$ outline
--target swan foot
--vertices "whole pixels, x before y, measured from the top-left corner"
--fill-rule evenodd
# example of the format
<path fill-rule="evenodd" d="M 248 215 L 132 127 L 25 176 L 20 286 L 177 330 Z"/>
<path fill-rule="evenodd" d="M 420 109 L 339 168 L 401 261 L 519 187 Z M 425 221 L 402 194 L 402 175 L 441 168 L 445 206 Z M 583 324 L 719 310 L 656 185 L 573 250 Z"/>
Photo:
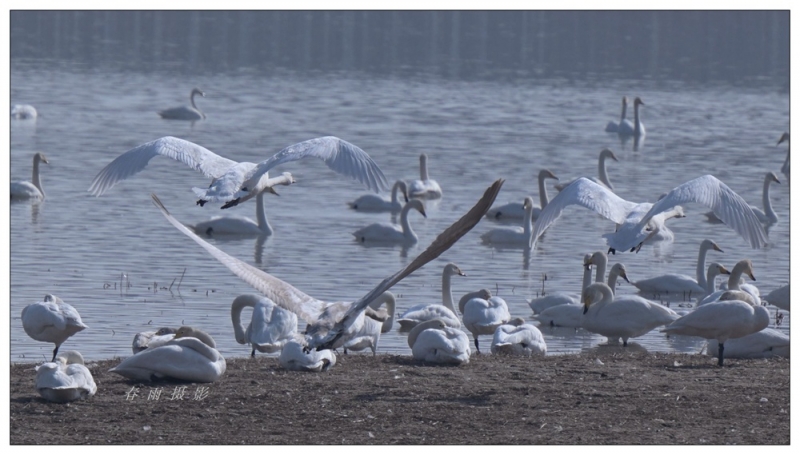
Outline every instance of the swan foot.
<path fill-rule="evenodd" d="M 237 198 L 233 200 L 228 202 L 221 207 L 223 209 L 225 209 L 238 205 L 240 198 Z"/>
<path fill-rule="evenodd" d="M 609 248 L 607 254 L 614 254 L 614 255 L 616 254 L 616 250 L 613 248 Z"/>
<path fill-rule="evenodd" d="M 722 367 L 723 365 L 723 353 L 724 347 L 723 343 L 719 343 L 718 356 L 718 366 Z"/>
<path fill-rule="evenodd" d="M 251 352 L 251 358 L 255 358 L 255 348 L 253 348 Z"/>
<path fill-rule="evenodd" d="M 475 337 L 474 342 L 476 349 L 477 353 L 480 354 L 479 343 L 478 344 L 478 339 L 479 338 Z"/>
<path fill-rule="evenodd" d="M 200 199 L 196 201 L 196 204 L 202 207 L 209 201 Z"/>
<path fill-rule="evenodd" d="M 59 344 L 58 346 L 57 344 L 53 352 L 53 357 L 51 361 L 51 362 L 55 362 L 57 353 L 59 348 Z"/>

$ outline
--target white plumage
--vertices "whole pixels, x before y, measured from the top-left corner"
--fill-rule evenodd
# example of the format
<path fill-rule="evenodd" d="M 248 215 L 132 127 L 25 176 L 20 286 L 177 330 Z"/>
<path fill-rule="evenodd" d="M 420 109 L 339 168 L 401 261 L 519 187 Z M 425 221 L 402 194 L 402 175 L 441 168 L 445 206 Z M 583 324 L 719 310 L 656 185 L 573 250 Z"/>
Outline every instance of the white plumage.
<path fill-rule="evenodd" d="M 129 379 L 141 381 L 149 381 L 168 378 L 187 381 L 209 383 L 217 381 L 224 373 L 226 369 L 226 361 L 217 350 L 195 337 L 178 337 L 159 347 L 144 350 L 123 360 L 120 364 L 109 370 Z"/>
<path fill-rule="evenodd" d="M 411 244 L 418 242 L 418 237 L 411 227 L 408 218 L 410 210 L 414 209 L 421 213 L 423 217 L 427 217 L 424 205 L 421 200 L 415 199 L 411 199 L 403 208 L 400 215 L 400 225 L 389 223 L 373 223 L 352 233 L 355 239 L 360 242 L 377 242 L 400 243 Z"/>
<path fill-rule="evenodd" d="M 700 295 L 706 291 L 706 260 L 707 252 L 712 249 L 716 251 L 723 252 L 717 244 L 709 239 L 705 239 L 700 245 L 696 270 L 696 279 L 683 274 L 670 273 L 646 279 L 636 281 L 633 285 L 641 292 L 653 292 L 657 293 L 661 292 L 672 293 L 693 293 Z"/>
<path fill-rule="evenodd" d="M 412 351 L 413 358 L 427 362 L 459 365 L 468 363 L 470 354 L 469 341 L 467 335 L 459 329 L 447 326 L 442 320 L 435 319 L 420 323 L 409 332 L 408 339 L 408 344 Z"/>
<path fill-rule="evenodd" d="M 22 311 L 21 316 L 24 331 L 33 339 L 38 341 L 55 343 L 52 360 L 54 363 L 59 348 L 69 337 L 87 328 L 76 309 L 56 296 L 47 293 L 42 301 L 25 306 Z"/>
<path fill-rule="evenodd" d="M 204 98 L 206 94 L 197 88 L 193 88 L 190 94 L 190 106 L 183 106 L 166 109 L 158 112 L 158 114 L 161 118 L 179 120 L 190 120 L 192 121 L 204 119 L 206 118 L 205 114 L 197 108 L 194 98 L 198 94 Z"/>
<path fill-rule="evenodd" d="M 442 197 L 442 191 L 437 181 L 429 178 L 427 163 L 428 155 L 422 152 L 419 159 L 420 163 L 420 179 L 411 181 L 408 185 L 408 193 L 409 197 L 413 197 L 429 199 L 437 199 Z"/>
<path fill-rule="evenodd" d="M 397 180 L 393 186 L 391 192 L 391 199 L 387 201 L 378 195 L 370 194 L 362 195 L 354 201 L 347 203 L 351 209 L 362 212 L 385 212 L 398 213 L 402 211 L 404 204 L 408 202 L 408 188 L 406 182 L 402 180 Z M 398 199 L 400 194 L 404 197 L 402 202 Z"/>
<path fill-rule="evenodd" d="M 449 263 L 444 266 L 442 273 L 442 304 L 420 304 L 413 306 L 400 315 L 397 321 L 400 325 L 400 331 L 408 331 L 418 324 L 429 320 L 438 319 L 442 320 L 448 327 L 461 328 L 461 323 L 455 312 L 455 308 L 453 304 L 452 289 L 452 285 L 451 280 L 453 276 L 467 276 L 456 264 Z"/>
<path fill-rule="evenodd" d="M 598 177 L 583 177 L 581 178 L 586 178 L 600 185 L 604 186 L 610 190 L 613 190 L 613 187 L 608 176 L 606 165 L 606 160 L 610 158 L 616 161 L 620 161 L 611 150 L 606 148 L 601 151 L 598 161 Z M 577 180 L 579 177 L 553 186 L 560 192 Z"/>
<path fill-rule="evenodd" d="M 250 344 L 252 348 L 250 356 L 255 357 L 255 352 L 272 353 L 280 351 L 286 343 L 298 337 L 297 328 L 297 316 L 293 313 L 278 306 L 267 297 L 250 294 L 245 294 L 237 297 L 233 300 L 231 307 L 231 318 L 236 340 L 240 344 Z M 246 306 L 252 308 L 251 320 L 245 329 L 241 321 L 241 313 Z"/>
<path fill-rule="evenodd" d="M 491 219 L 500 220 L 522 220 L 526 213 L 524 203 L 514 202 L 509 203 L 491 208 L 487 213 L 486 217 Z M 548 195 L 545 183 L 545 179 L 552 179 L 559 180 L 550 170 L 544 169 L 538 173 L 538 186 L 540 202 L 540 207 L 533 207 L 531 214 L 533 222 L 538 218 L 539 214 L 549 201 Z"/>
<path fill-rule="evenodd" d="M 40 162 L 47 164 L 50 163 L 42 153 L 36 153 L 33 158 L 33 164 L 32 179 L 30 182 L 26 181 L 11 182 L 10 186 L 10 201 L 31 200 L 45 200 L 45 194 L 41 182 L 39 166 Z"/>
<path fill-rule="evenodd" d="M 48 362 L 36 367 L 35 388 L 43 398 L 51 402 L 64 403 L 86 398 L 95 395 L 97 388 L 90 371 L 85 367 L 82 355 L 76 351 L 67 351 L 62 353 L 52 362 Z"/>
<path fill-rule="evenodd" d="M 495 330 L 491 346 L 491 352 L 494 354 L 502 354 L 520 356 L 542 356 L 546 355 L 547 349 L 546 343 L 540 330 L 532 324 L 526 324 L 522 318 L 514 318 L 509 323 L 500 326 Z"/>

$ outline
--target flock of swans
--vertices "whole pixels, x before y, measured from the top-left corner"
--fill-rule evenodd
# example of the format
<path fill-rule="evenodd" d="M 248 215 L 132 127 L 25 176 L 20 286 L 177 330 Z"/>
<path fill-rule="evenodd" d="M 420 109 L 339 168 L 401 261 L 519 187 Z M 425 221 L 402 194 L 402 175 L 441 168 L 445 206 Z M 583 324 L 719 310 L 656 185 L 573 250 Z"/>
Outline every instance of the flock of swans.
<path fill-rule="evenodd" d="M 560 192 L 549 200 L 545 180 L 560 180 L 547 168 L 538 172 L 539 207 L 535 207 L 533 197 L 492 207 L 504 180 L 495 181 L 466 214 L 441 233 L 422 253 L 360 298 L 331 302 L 314 298 L 281 279 L 228 254 L 201 238 L 220 235 L 267 236 L 273 234 L 264 209 L 266 193 L 278 194 L 274 187 L 297 183 L 289 172 L 270 178 L 269 171 L 279 165 L 309 158 L 321 159 L 331 170 L 361 183 L 376 193 L 388 189 L 387 179 L 372 158 L 358 146 L 333 136 L 313 138 L 284 148 L 260 163 L 236 162 L 186 140 L 168 136 L 135 147 L 110 162 L 94 178 L 87 190 L 97 197 L 143 170 L 154 156 L 162 156 L 178 161 L 212 179 L 206 188 L 193 188 L 199 207 L 211 201 L 229 208 L 256 197 L 256 221 L 245 217 L 216 217 L 189 227 L 176 219 L 155 194 L 151 199 L 170 225 L 192 240 L 242 280 L 261 293 L 236 296 L 231 305 L 231 321 L 236 342 L 249 347 L 250 355 L 279 353 L 279 364 L 288 370 L 318 372 L 333 368 L 339 347 L 345 352 L 371 349 L 374 356 L 382 333 L 392 330 L 396 321 L 407 337 L 412 356 L 420 361 L 460 365 L 467 363 L 472 355 L 468 332 L 477 353 L 481 353 L 479 336 L 491 337 L 491 354 L 533 356 L 546 354 L 547 346 L 539 327 L 511 314 L 507 302 L 486 288 L 464 294 L 455 305 L 450 279 L 467 275 L 453 262 L 442 268 L 442 302 L 415 304 L 396 316 L 396 299 L 390 288 L 446 251 L 483 219 L 518 222 L 521 226 L 502 226 L 486 230 L 480 237 L 486 244 L 513 244 L 530 250 L 567 207 L 575 205 L 591 210 L 616 224 L 616 231 L 603 234 L 609 249 L 584 256 L 581 293 L 552 293 L 529 302 L 534 319 L 540 325 L 580 328 L 607 337 L 609 343 L 627 346 L 629 340 L 660 328 L 663 333 L 697 336 L 710 340 L 708 348 L 722 367 L 724 357 L 788 355 L 788 336 L 767 328 L 770 318 L 764 301 L 789 311 L 789 285 L 771 292 L 762 300 L 756 287 L 740 283 L 744 275 L 755 281 L 752 261 L 743 258 L 729 271 L 717 260 L 706 267 L 707 252 L 723 250 L 711 239 L 701 242 L 695 277 L 675 273 L 632 281 L 641 295 L 616 295 L 617 280 L 631 281 L 623 263 L 614 263 L 605 279 L 610 253 L 640 250 L 644 244 L 674 237 L 666 224 L 670 218 L 685 216 L 681 204 L 698 203 L 712 210 L 706 215 L 736 231 L 752 248 L 761 248 L 768 242 L 764 226 L 778 221 L 769 199 L 769 184 L 780 181 L 773 171 L 765 174 L 763 211 L 751 205 L 712 174 L 692 179 L 668 191 L 656 202 L 630 202 L 615 194 L 606 170 L 606 159 L 618 161 L 612 150 L 602 149 L 598 163 L 599 178 L 580 177 L 554 187 Z M 131 355 L 109 371 L 135 381 L 170 379 L 211 383 L 221 378 L 227 366 L 212 337 L 199 328 L 184 326 L 136 334 Z M 87 328 L 76 309 L 50 293 L 43 300 L 22 309 L 22 327 L 32 339 L 55 344 L 52 360 L 37 367 L 36 388 L 46 400 L 66 402 L 95 395 L 97 388 L 78 351 L 58 352 L 68 338 Z M 420 180 L 396 180 L 389 201 L 377 195 L 365 195 L 347 204 L 353 211 L 400 213 L 400 223 L 374 223 L 352 233 L 357 242 L 418 243 L 408 217 L 413 209 L 426 218 L 425 200 L 442 198 L 442 187 L 428 175 L 428 154 L 420 154 Z M 44 200 L 38 165 L 49 161 L 39 152 L 34 156 L 32 181 L 11 183 L 11 199 Z M 620 123 L 609 122 L 605 130 L 624 136 L 644 137 L 645 129 L 640 117 L 641 98 L 634 99 L 634 122 L 626 119 L 627 97 L 623 97 Z M 193 100 L 204 92 L 194 88 L 190 96 L 191 106 L 159 111 L 162 118 L 189 120 L 205 119 Z M 664 292 L 698 297 L 693 308 L 674 310 L 646 297 Z M 726 289 L 717 291 L 714 280 L 721 274 L 730 274 Z M 781 171 L 789 178 L 789 154 Z M 244 308 L 252 310 L 248 321 L 242 322 Z M 788 142 L 788 132 L 777 143 Z"/>

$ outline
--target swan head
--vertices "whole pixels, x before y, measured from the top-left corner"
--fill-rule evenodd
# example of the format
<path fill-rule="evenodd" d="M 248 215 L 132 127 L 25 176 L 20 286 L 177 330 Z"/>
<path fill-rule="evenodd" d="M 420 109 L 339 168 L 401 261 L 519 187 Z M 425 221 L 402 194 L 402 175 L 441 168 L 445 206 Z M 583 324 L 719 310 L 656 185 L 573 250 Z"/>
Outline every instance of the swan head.
<path fill-rule="evenodd" d="M 548 169 L 542 169 L 539 173 L 538 179 L 545 179 L 547 178 L 552 179 L 559 180 L 559 178 Z"/>
<path fill-rule="evenodd" d="M 42 162 L 46 164 L 49 164 L 49 162 L 45 155 L 43 153 L 39 152 L 37 152 L 34 156 L 34 162 L 38 162 L 36 161 Z"/>
<path fill-rule="evenodd" d="M 734 268 L 733 272 L 737 272 L 737 270 L 741 270 L 741 274 L 746 274 L 751 280 L 756 281 L 756 279 L 753 273 L 753 267 L 752 263 L 750 259 L 745 259 L 738 262 Z"/>
<path fill-rule="evenodd" d="M 415 209 L 421 213 L 423 217 L 427 218 L 427 216 L 425 210 L 424 204 L 421 200 L 417 199 L 412 199 L 405 205 L 410 205 L 411 208 Z"/>
<path fill-rule="evenodd" d="M 584 266 L 597 265 L 603 263 L 607 263 L 608 259 L 607 254 L 601 251 L 597 251 L 590 256 L 588 256 L 588 262 L 585 255 L 584 262 Z"/>
<path fill-rule="evenodd" d="M 779 145 L 784 142 L 789 142 L 790 138 L 790 134 L 788 132 L 784 132 L 780 138 L 776 145 Z"/>
<path fill-rule="evenodd" d="M 645 104 L 641 99 L 640 97 L 636 97 L 634 101 L 634 106 L 642 105 L 646 105 Z"/>
<path fill-rule="evenodd" d="M 622 99 L 622 104 L 623 106 L 627 106 L 628 102 L 628 100 L 627 96 L 623 96 Z"/>
<path fill-rule="evenodd" d="M 196 87 L 192 89 L 190 96 L 191 97 L 198 94 L 203 97 L 205 97 L 205 93 L 198 88 L 197 89 Z"/>
<path fill-rule="evenodd" d="M 409 202 L 408 191 L 408 187 L 407 183 L 403 180 L 397 180 L 395 184 L 395 188 L 396 186 L 400 191 L 403 196 L 405 204 Z"/>
<path fill-rule="evenodd" d="M 75 364 L 84 364 L 84 359 L 82 355 L 77 351 L 73 350 L 63 352 L 59 352 L 56 358 L 56 362 L 64 363 L 64 365 Z"/>
<path fill-rule="evenodd" d="M 523 202 L 523 209 L 527 211 L 532 211 L 534 204 L 533 199 L 529 196 L 525 198 Z"/>
<path fill-rule="evenodd" d="M 724 252 L 715 242 L 709 239 L 705 239 L 701 244 L 701 249 L 712 249 L 719 252 Z"/>
<path fill-rule="evenodd" d="M 765 180 L 768 182 L 775 182 L 779 184 L 781 183 L 776 174 L 775 173 L 770 171 L 766 173 Z"/>
<path fill-rule="evenodd" d="M 452 263 L 449 263 L 444 267 L 443 274 L 446 275 L 452 276 L 457 275 L 462 276 L 466 276 L 466 272 L 465 274 L 456 264 Z"/>
<path fill-rule="evenodd" d="M 63 300 L 56 296 L 51 294 L 46 294 L 44 297 L 43 302 L 48 302 L 53 303 L 60 304 L 64 303 Z"/>
<path fill-rule="evenodd" d="M 619 277 L 623 278 L 626 282 L 630 283 L 626 273 L 626 269 L 624 265 L 621 263 L 616 263 L 614 265 L 609 273 L 611 274 L 616 273 L 618 277 Z"/>
<path fill-rule="evenodd" d="M 725 274 L 730 275 L 731 273 L 728 269 L 721 264 L 714 262 L 713 262 L 709 265 L 708 270 L 711 275 L 711 271 L 715 271 L 717 275 L 720 274 Z"/>
<path fill-rule="evenodd" d="M 607 148 L 605 148 L 601 151 L 600 155 L 601 159 L 610 158 L 617 162 L 619 161 L 611 149 Z"/>
<path fill-rule="evenodd" d="M 167 327 L 163 327 L 159 329 L 159 330 L 155 332 L 155 336 L 162 336 L 170 334 L 175 334 L 177 330 L 173 328 Z"/>
<path fill-rule="evenodd" d="M 182 326 L 177 329 L 173 338 L 176 339 L 190 337 L 196 338 L 203 343 L 213 348 L 217 348 L 215 342 L 211 336 L 207 333 L 199 329 L 189 326 Z"/>

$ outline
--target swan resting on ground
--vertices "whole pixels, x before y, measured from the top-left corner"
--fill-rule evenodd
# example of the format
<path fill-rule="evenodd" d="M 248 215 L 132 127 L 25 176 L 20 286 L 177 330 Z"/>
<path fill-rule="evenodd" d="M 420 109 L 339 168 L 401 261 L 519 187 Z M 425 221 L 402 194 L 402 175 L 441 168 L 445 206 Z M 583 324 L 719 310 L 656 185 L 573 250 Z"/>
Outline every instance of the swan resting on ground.
<path fill-rule="evenodd" d="M 413 180 L 408 185 L 408 193 L 409 197 L 413 197 L 431 199 L 437 199 L 442 197 L 442 191 L 437 181 L 429 178 L 427 164 L 428 154 L 422 153 L 419 158 L 420 164 L 420 180 Z"/>
<path fill-rule="evenodd" d="M 449 327 L 460 328 L 461 322 L 455 312 L 455 308 L 453 303 L 451 278 L 454 276 L 467 276 L 455 263 L 447 263 L 443 269 L 442 274 L 442 304 L 419 304 L 411 307 L 401 314 L 397 321 L 400 325 L 400 331 L 403 332 L 409 331 L 418 324 L 427 320 L 440 319 Z"/>
<path fill-rule="evenodd" d="M 405 203 L 409 202 L 408 193 L 408 188 L 406 182 L 402 180 L 397 180 L 393 186 L 391 192 L 391 199 L 388 201 L 378 195 L 370 194 L 362 195 L 354 201 L 347 203 L 351 209 L 362 212 L 384 212 L 399 213 L 402 209 Z M 399 201 L 398 194 L 402 192 L 403 202 Z"/>
<path fill-rule="evenodd" d="M 777 329 L 766 328 L 762 330 L 743 337 L 730 339 L 724 344 L 726 358 L 764 358 L 777 357 L 790 358 L 790 337 Z M 719 355 L 719 342 L 715 339 L 709 339 L 707 347 L 707 354 L 716 357 Z"/>
<path fill-rule="evenodd" d="M 727 301 L 716 301 L 698 307 L 693 311 L 678 319 L 660 331 L 669 334 L 675 334 L 700 337 L 708 339 L 715 339 L 718 343 L 718 365 L 723 367 L 724 345 L 729 339 L 738 338 L 763 330 L 769 325 L 770 319 L 769 311 L 763 306 L 753 306 L 746 302 L 738 300 L 729 300 Z"/>
<path fill-rule="evenodd" d="M 52 361 L 55 362 L 59 347 L 71 336 L 87 328 L 76 309 L 56 296 L 47 293 L 42 301 L 25 306 L 20 314 L 24 331 L 33 339 L 38 341 L 55 343 Z"/>
<path fill-rule="evenodd" d="M 621 251 L 637 251 L 645 241 L 656 235 L 660 229 L 664 229 L 667 214 L 680 204 L 690 202 L 700 203 L 714 210 L 728 226 L 734 230 L 748 242 L 752 248 L 761 248 L 767 244 L 767 235 L 757 217 L 746 201 L 722 182 L 711 175 L 705 175 L 686 182 L 676 187 L 654 203 L 635 203 L 623 199 L 604 187 L 584 178 L 580 178 L 553 198 L 541 214 L 534 227 L 531 238 L 531 247 L 546 229 L 558 219 L 565 208 L 576 205 L 592 210 L 617 224 L 616 232 L 602 234 L 610 248 L 610 252 Z"/>
<path fill-rule="evenodd" d="M 470 350 L 468 336 L 459 329 L 446 326 L 443 320 L 435 319 L 420 323 L 409 332 L 408 339 L 408 344 L 412 351 L 412 355 L 414 359 L 432 363 L 461 365 L 469 362 Z"/>
<path fill-rule="evenodd" d="M 36 367 L 35 388 L 43 398 L 51 402 L 64 403 L 86 398 L 95 395 L 97 388 L 90 371 L 84 365 L 84 359 L 78 351 L 71 351 L 62 352 L 53 362 L 45 363 Z"/>
<path fill-rule="evenodd" d="M 151 381 L 163 379 L 170 379 L 197 382 L 209 383 L 217 381 L 224 373 L 226 369 L 226 361 L 217 350 L 199 339 L 194 337 L 179 337 L 176 333 L 176 338 L 159 347 L 145 350 L 125 359 L 117 366 L 109 370 L 126 378 L 139 381 Z"/>
<path fill-rule="evenodd" d="M 231 318 L 237 343 L 245 345 L 250 344 L 252 348 L 250 357 L 255 357 L 256 350 L 263 353 L 274 353 L 280 351 L 286 343 L 297 338 L 297 316 L 293 313 L 278 306 L 267 297 L 250 294 L 244 294 L 235 298 L 231 305 Z M 246 306 L 252 308 L 251 320 L 245 330 L 241 321 L 241 313 Z"/>
<path fill-rule="evenodd" d="M 200 198 L 197 203 L 202 206 L 207 202 L 226 202 L 223 208 L 231 207 L 255 197 L 268 186 L 269 178 L 268 171 L 274 167 L 284 163 L 311 157 L 323 160 L 329 168 L 360 182 L 376 192 L 387 189 L 386 179 L 378 166 L 362 149 L 337 137 L 329 136 L 307 140 L 287 147 L 261 163 L 238 162 L 222 157 L 197 144 L 178 138 L 167 136 L 138 146 L 124 153 L 103 168 L 94 178 L 88 190 L 95 196 L 100 196 L 120 181 L 131 177 L 144 169 L 152 158 L 160 155 L 183 163 L 213 180 L 208 189 L 192 188 Z"/>
<path fill-rule="evenodd" d="M 349 304 L 344 304 L 337 313 L 328 312 L 329 322 L 317 320 L 330 303 L 309 296 L 288 283 L 225 253 L 196 235 L 171 215 L 156 196 L 152 195 L 153 202 L 173 227 L 192 239 L 241 279 L 287 310 L 291 311 L 310 325 L 306 334 L 307 349 L 333 349 L 344 345 L 352 334 L 357 333 L 361 328 L 357 322 L 370 302 L 408 275 L 439 256 L 474 227 L 479 222 L 496 198 L 505 180 L 499 179 L 490 186 L 476 204 L 468 212 L 439 235 L 433 243 L 401 270 L 383 280 L 363 297 Z M 329 321 L 334 321 L 331 327 Z"/>
<path fill-rule="evenodd" d="M 424 205 L 420 199 L 412 199 L 404 206 L 400 215 L 400 226 L 389 223 L 373 223 L 352 233 L 355 239 L 360 242 L 378 242 L 407 243 L 409 244 L 418 242 L 418 237 L 411 227 L 408 218 L 410 210 L 414 209 L 421 213 L 423 217 L 427 217 Z"/>
<path fill-rule="evenodd" d="M 158 115 L 162 118 L 166 119 L 185 120 L 200 120 L 206 118 L 205 114 L 197 108 L 194 98 L 198 94 L 204 98 L 206 94 L 197 88 L 193 88 L 190 94 L 190 102 L 191 106 L 182 106 L 163 110 L 158 112 Z"/>
<path fill-rule="evenodd" d="M 279 358 L 279 363 L 284 369 L 292 371 L 315 372 L 323 372 L 332 368 L 336 363 L 336 355 L 331 349 L 307 351 L 302 343 L 293 339 L 284 345 Z"/>
<path fill-rule="evenodd" d="M 45 194 L 41 182 L 39 167 L 40 162 L 47 164 L 50 163 L 42 153 L 36 153 L 33 158 L 33 164 L 32 179 L 30 182 L 26 181 L 11 182 L 10 186 L 10 197 L 11 201 L 20 200 L 45 200 Z"/>
<path fill-rule="evenodd" d="M 532 357 L 533 355 L 542 356 L 546 355 L 547 349 L 544 338 L 540 330 L 533 325 L 525 323 L 524 319 L 520 318 L 514 318 L 507 324 L 499 326 L 494 333 L 491 348 L 492 354 L 501 354 Z"/>
<path fill-rule="evenodd" d="M 163 327 L 156 331 L 150 331 L 140 332 L 136 334 L 132 343 L 132 348 L 133 354 L 135 354 L 149 348 L 153 348 L 161 346 L 172 340 L 177 330 L 169 327 Z"/>

